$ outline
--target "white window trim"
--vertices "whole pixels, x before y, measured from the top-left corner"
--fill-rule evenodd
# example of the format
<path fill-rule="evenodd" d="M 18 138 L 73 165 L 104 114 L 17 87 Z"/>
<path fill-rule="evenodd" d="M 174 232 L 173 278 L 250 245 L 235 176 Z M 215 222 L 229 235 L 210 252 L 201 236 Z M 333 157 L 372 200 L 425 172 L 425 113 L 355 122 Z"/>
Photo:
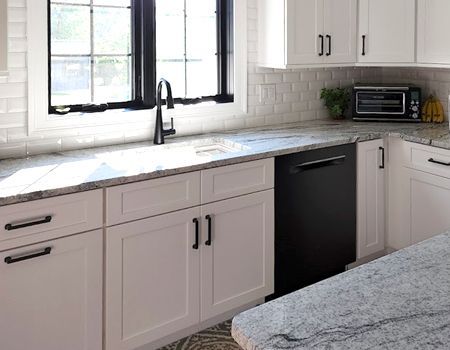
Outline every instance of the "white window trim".
<path fill-rule="evenodd" d="M 28 75 L 28 133 L 30 137 L 35 135 L 44 136 L 49 132 L 69 130 L 82 132 L 83 128 L 112 125 L 117 126 L 133 123 L 138 128 L 142 125 L 147 126 L 155 120 L 155 110 L 124 111 L 120 110 L 112 110 L 101 113 L 80 114 L 67 116 L 56 116 L 48 114 L 48 73 L 47 0 L 27 0 Z M 177 107 L 170 115 L 174 119 L 186 117 L 229 116 L 242 115 L 247 112 L 247 0 L 235 0 L 234 5 L 234 23 L 235 27 L 234 34 L 234 74 L 235 87 L 234 102 L 214 105 L 208 104 Z"/>

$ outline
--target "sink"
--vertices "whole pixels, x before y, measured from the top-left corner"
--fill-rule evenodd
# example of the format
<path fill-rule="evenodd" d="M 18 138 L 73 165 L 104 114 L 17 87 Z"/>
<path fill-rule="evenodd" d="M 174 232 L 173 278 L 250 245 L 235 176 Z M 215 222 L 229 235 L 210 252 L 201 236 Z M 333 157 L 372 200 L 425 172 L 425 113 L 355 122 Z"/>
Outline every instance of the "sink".
<path fill-rule="evenodd" d="M 208 139 L 196 141 L 197 145 L 193 145 L 196 155 L 201 156 L 212 156 L 229 153 L 237 152 L 242 151 L 249 148 L 240 144 L 223 139 L 219 138 L 214 138 L 212 139 Z"/>

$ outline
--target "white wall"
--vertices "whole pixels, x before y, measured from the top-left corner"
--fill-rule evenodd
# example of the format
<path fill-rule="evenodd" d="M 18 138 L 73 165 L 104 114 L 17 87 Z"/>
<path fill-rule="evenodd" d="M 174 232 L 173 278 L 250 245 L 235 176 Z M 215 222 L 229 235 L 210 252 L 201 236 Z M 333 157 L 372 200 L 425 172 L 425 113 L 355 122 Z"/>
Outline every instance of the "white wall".
<path fill-rule="evenodd" d="M 357 81 L 379 81 L 381 77 L 381 69 L 373 68 L 347 68 L 286 71 L 258 68 L 255 63 L 257 56 L 257 0 L 248 0 L 248 114 L 244 116 L 175 118 L 176 135 L 186 135 L 284 123 L 327 118 L 328 114 L 319 98 L 320 89 L 326 87 L 349 86 Z M 146 129 L 137 129 L 131 125 L 127 127 L 119 127 L 115 126 L 98 128 L 86 128 L 82 130 L 58 132 L 53 131 L 44 137 L 27 137 L 27 86 L 26 53 L 27 42 L 26 35 L 26 0 L 8 0 L 9 8 L 9 77 L 0 77 L 0 158 L 15 157 L 75 149 L 151 139 L 153 134 L 152 121 Z M 259 97 L 260 84 L 276 84 L 277 92 L 277 102 L 269 104 L 261 103 Z"/>

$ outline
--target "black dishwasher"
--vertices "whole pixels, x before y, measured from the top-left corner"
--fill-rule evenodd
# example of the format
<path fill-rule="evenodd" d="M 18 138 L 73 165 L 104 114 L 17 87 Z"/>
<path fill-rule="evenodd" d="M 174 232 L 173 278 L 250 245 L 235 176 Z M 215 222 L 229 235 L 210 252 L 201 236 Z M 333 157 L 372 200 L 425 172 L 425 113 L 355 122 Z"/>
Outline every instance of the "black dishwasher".
<path fill-rule="evenodd" d="M 356 258 L 356 144 L 345 145 L 303 152 L 276 158 L 275 189 L 275 293 L 271 298 L 279 297 L 344 271 L 347 264 L 354 262 Z"/>

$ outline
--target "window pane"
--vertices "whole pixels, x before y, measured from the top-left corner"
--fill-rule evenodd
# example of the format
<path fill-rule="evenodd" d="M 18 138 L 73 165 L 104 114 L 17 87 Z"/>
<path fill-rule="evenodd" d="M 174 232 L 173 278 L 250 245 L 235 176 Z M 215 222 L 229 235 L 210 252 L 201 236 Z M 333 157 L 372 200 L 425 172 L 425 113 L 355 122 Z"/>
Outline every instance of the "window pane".
<path fill-rule="evenodd" d="M 131 61 L 130 57 L 120 57 L 103 56 L 95 58 L 94 73 L 94 100 L 96 103 L 115 102 L 122 102 L 131 100 L 132 95 L 131 80 Z"/>
<path fill-rule="evenodd" d="M 186 12 L 187 16 L 186 21 L 186 50 L 188 63 L 187 64 L 187 97 L 210 96 L 216 95 L 218 91 L 217 70 L 218 63 L 216 54 L 217 50 L 217 30 L 216 7 L 216 1 L 208 0 L 186 0 Z"/>
<path fill-rule="evenodd" d="M 164 61 L 159 61 L 157 64 L 158 74 L 158 78 L 164 78 L 171 83 L 172 89 L 173 97 L 178 98 L 185 98 L 185 65 L 184 60 Z"/>
<path fill-rule="evenodd" d="M 90 76 L 90 61 L 89 57 L 53 57 L 51 61 L 51 91 L 52 89 L 51 104 L 54 106 L 78 104 L 87 103 L 91 101 Z"/>
<path fill-rule="evenodd" d="M 100 5 L 111 6 L 130 7 L 131 5 L 131 1 L 129 0 L 93 0 L 93 5 Z"/>
<path fill-rule="evenodd" d="M 52 54 L 89 54 L 90 50 L 90 7 L 83 6 L 51 5 L 51 48 Z"/>
<path fill-rule="evenodd" d="M 184 10 L 184 0 L 156 0 L 156 25 L 157 65 L 156 70 L 158 80 L 163 77 L 170 82 L 172 86 L 174 97 L 185 97 L 185 45 Z"/>
<path fill-rule="evenodd" d="M 192 98 L 204 96 L 215 96 L 218 92 L 217 67 L 217 57 L 212 55 L 209 59 L 205 57 L 199 60 L 188 61 L 187 66 L 187 96 Z"/>
<path fill-rule="evenodd" d="M 130 9 L 124 8 L 112 8 L 94 7 L 94 54 L 127 54 L 131 53 L 131 13 Z"/>

